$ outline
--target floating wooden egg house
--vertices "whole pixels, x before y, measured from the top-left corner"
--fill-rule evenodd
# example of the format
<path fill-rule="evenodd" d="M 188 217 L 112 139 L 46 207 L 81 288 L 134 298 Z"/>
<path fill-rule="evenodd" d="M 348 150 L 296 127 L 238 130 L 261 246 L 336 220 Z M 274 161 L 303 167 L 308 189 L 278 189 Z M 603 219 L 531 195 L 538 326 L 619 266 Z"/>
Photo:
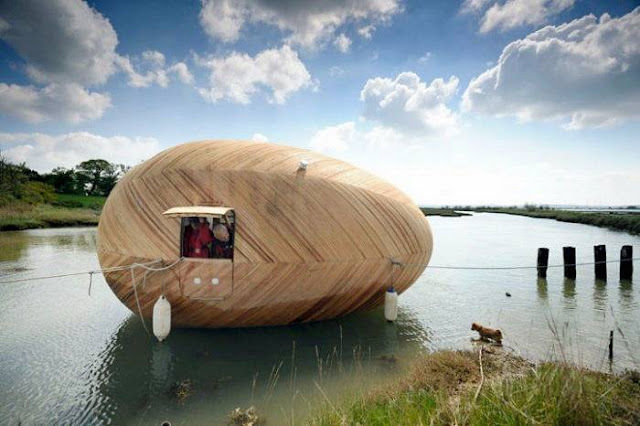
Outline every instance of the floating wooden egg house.
<path fill-rule="evenodd" d="M 163 293 L 170 303 L 173 325 L 185 327 L 239 327 L 287 324 L 323 320 L 378 306 L 384 302 L 386 289 L 392 285 L 401 294 L 421 275 L 431 257 L 432 237 L 427 220 L 416 205 L 397 188 L 354 166 L 311 151 L 268 143 L 236 141 L 199 141 L 172 147 L 130 170 L 112 191 L 104 207 L 98 229 L 98 256 L 103 269 L 116 268 L 105 273 L 106 281 L 119 299 L 132 311 L 151 319 L 154 304 Z M 158 271 L 141 268 L 116 269 L 134 263 L 148 264 Z"/>

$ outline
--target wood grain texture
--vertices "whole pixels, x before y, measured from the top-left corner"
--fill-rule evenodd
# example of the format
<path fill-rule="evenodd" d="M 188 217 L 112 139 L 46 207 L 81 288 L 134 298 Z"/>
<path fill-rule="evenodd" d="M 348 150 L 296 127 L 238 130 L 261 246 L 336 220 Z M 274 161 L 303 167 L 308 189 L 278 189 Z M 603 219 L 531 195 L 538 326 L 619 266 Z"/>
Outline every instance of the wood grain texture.
<path fill-rule="evenodd" d="M 234 208 L 236 221 L 235 251 L 233 263 L 216 260 L 184 260 L 170 270 L 145 274 L 140 268 L 134 272 L 143 316 L 150 318 L 153 305 L 163 291 L 171 304 L 173 325 L 189 327 L 237 327 L 286 324 L 327 319 L 374 307 L 383 302 L 385 289 L 393 283 L 400 294 L 422 274 L 431 256 L 432 235 L 426 218 L 409 198 L 390 184 L 352 165 L 306 150 L 267 143 L 236 141 L 199 141 L 173 147 L 132 169 L 113 190 L 104 207 L 98 230 L 98 257 L 103 268 L 160 259 L 168 265 L 180 257 L 180 219 L 162 216 L 163 212 L 172 207 L 217 203 Z M 118 298 L 133 311 L 137 310 L 131 275 L 128 270 L 105 274 L 106 280 Z M 300 160 L 310 161 L 307 171 L 297 170 Z M 220 285 L 211 286 L 211 277 L 220 279 Z M 390 259 L 402 262 L 404 266 L 393 266 Z M 193 284 L 196 277 L 201 278 L 201 285 Z"/>

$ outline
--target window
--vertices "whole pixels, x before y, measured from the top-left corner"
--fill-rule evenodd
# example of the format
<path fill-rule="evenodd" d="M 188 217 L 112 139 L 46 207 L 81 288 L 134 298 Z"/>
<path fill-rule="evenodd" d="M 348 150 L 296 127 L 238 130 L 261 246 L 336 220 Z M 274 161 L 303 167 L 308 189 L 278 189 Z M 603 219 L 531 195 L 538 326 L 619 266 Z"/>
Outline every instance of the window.
<path fill-rule="evenodd" d="M 181 217 L 180 242 L 180 252 L 182 257 L 208 259 L 233 259 L 233 252 L 235 233 L 235 215 L 232 209 L 220 207 L 208 207 L 186 207 L 169 209 L 164 214 L 173 217 Z"/>

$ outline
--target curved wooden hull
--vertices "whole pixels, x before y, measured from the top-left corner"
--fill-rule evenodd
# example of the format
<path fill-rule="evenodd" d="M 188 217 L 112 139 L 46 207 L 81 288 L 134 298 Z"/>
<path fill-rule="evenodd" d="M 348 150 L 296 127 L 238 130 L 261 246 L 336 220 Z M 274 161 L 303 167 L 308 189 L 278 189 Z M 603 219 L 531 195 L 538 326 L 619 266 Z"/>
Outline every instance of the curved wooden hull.
<path fill-rule="evenodd" d="M 149 272 L 139 268 L 133 270 L 142 315 L 150 318 L 154 302 L 164 292 L 172 306 L 172 321 L 175 326 L 198 327 L 238 327 L 287 324 L 328 319 L 381 304 L 387 287 L 393 284 L 400 294 L 422 274 L 431 255 L 432 245 L 431 231 L 424 216 L 411 200 L 391 185 L 351 165 L 305 150 L 269 144 L 234 141 L 205 141 L 186 144 L 169 149 L 131 170 L 116 187 L 105 204 L 98 229 L 98 255 L 103 268 L 161 259 L 166 266 L 180 258 L 180 220 L 161 215 L 169 207 L 218 203 L 235 208 L 236 222 L 235 251 L 233 263 L 185 259 L 167 271 Z M 131 271 L 105 273 L 106 280 L 118 298 L 134 312 L 138 312 Z M 311 163 L 306 171 L 297 169 L 301 159 Z M 222 277 L 218 285 L 208 285 L 213 277 Z M 194 285 L 194 276 L 205 284 Z M 392 259 L 405 265 L 393 266 Z"/>

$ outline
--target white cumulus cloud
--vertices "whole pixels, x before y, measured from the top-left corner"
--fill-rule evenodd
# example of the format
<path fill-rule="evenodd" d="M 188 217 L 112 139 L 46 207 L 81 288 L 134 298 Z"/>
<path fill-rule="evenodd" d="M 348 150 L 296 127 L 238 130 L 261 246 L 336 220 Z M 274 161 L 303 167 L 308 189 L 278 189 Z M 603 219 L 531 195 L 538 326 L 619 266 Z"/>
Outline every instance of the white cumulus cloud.
<path fill-rule="evenodd" d="M 309 48 L 317 47 L 333 37 L 338 29 L 349 23 L 356 23 L 363 26 L 360 34 L 366 38 L 370 38 L 376 24 L 385 24 L 396 14 L 403 10 L 399 0 L 325 0 L 321 1 L 313 0 L 282 1 L 260 0 L 202 0 L 202 8 L 200 14 L 200 24 L 210 37 L 226 42 L 233 42 L 239 39 L 244 26 L 250 23 L 259 23 L 274 26 L 286 34 L 285 42 Z"/>
<path fill-rule="evenodd" d="M 461 6 L 460 11 L 462 13 L 476 13 L 484 9 L 492 0 L 464 0 Z"/>
<path fill-rule="evenodd" d="M 406 134 L 418 135 L 422 137 L 428 137 L 436 135 L 447 136 L 456 132 L 458 125 L 458 115 L 446 105 L 458 91 L 459 79 L 453 75 L 447 82 L 441 78 L 436 78 L 429 84 L 422 81 L 419 76 L 412 72 L 403 72 L 394 79 L 378 77 L 368 80 L 361 92 L 360 99 L 364 102 L 365 106 L 363 117 Z"/>
<path fill-rule="evenodd" d="M 341 33 L 334 41 L 334 45 L 339 51 L 343 53 L 347 53 L 349 50 L 352 42 L 350 38 L 348 37 L 343 33 Z"/>
<path fill-rule="evenodd" d="M 0 82 L 0 112 L 28 122 L 35 123 L 56 119 L 74 123 L 100 118 L 111 105 L 111 99 L 109 95 L 104 93 L 91 92 L 76 84 L 51 84 L 41 89 L 31 86 L 9 85 Z"/>
<path fill-rule="evenodd" d="M 366 39 L 371 39 L 376 28 L 374 25 L 365 25 L 357 30 L 358 34 L 362 37 Z"/>
<path fill-rule="evenodd" d="M 267 142 L 269 141 L 268 137 L 263 134 L 259 133 L 254 133 L 252 136 L 251 140 L 257 142 Z"/>
<path fill-rule="evenodd" d="M 247 4 L 231 0 L 202 0 L 202 8 L 199 15 L 201 25 L 207 34 L 214 39 L 218 39 L 224 42 L 232 42 L 237 40 L 241 29 L 245 22 L 247 13 Z"/>
<path fill-rule="evenodd" d="M 521 120 L 564 120 L 567 128 L 594 127 L 612 125 L 623 121 L 640 119 L 640 42 L 640 7 L 635 10 L 619 18 L 612 18 L 606 13 L 599 19 L 591 15 L 557 26 L 547 26 L 520 40 L 514 41 L 505 47 L 496 65 L 472 79 L 463 96 L 463 110 L 497 116 L 514 116 Z"/>
<path fill-rule="evenodd" d="M 482 13 L 480 28 L 480 33 L 486 33 L 496 29 L 502 30 L 506 30 L 525 25 L 538 25 L 544 23 L 550 17 L 554 16 L 563 11 L 570 8 L 574 5 L 575 0 L 509 0 L 502 2 L 494 0 L 465 0 L 460 9 L 461 13 Z"/>
<path fill-rule="evenodd" d="M 29 79 L 41 87 L 1 84 L 0 112 L 33 123 L 55 119 L 76 123 L 100 118 L 111 105 L 111 99 L 108 93 L 91 92 L 86 88 L 104 84 L 112 75 L 121 70 L 128 76 L 130 87 L 148 87 L 155 84 L 165 88 L 170 82 L 168 74 L 175 73 L 182 82 L 189 84 L 193 83 L 193 77 L 184 63 L 179 62 L 166 69 L 166 58 L 161 52 L 149 50 L 143 52 L 134 65 L 129 57 L 120 56 L 116 51 L 118 37 L 109 20 L 82 0 L 31 0 L 27 1 L 0 1 L 0 38 L 12 47 L 25 62 L 24 70 Z"/>
<path fill-rule="evenodd" d="M 0 1 L 0 15 L 6 23 L 0 27 L 0 38 L 12 46 L 27 63 L 27 73 L 37 83 L 72 83 L 86 85 L 103 84 L 116 70 L 114 63 L 116 57 L 115 48 L 118 43 L 117 34 L 107 19 L 82 0 L 35 0 L 31 1 Z"/>
<path fill-rule="evenodd" d="M 164 88 L 168 86 L 170 82 L 169 74 L 175 74 L 182 83 L 187 84 L 193 84 L 194 78 L 185 62 L 178 62 L 173 64 L 169 67 L 165 66 L 165 57 L 161 52 L 155 51 L 144 51 L 140 57 L 131 58 L 123 56 L 117 56 L 116 62 L 121 70 L 128 76 L 128 85 L 132 87 L 149 87 L 155 84 Z"/>
<path fill-rule="evenodd" d="M 210 69 L 210 87 L 197 89 L 201 95 L 206 101 L 214 102 L 224 99 L 243 104 L 250 104 L 252 96 L 264 89 L 270 92 L 269 101 L 278 104 L 283 104 L 290 95 L 302 89 L 313 85 L 310 74 L 296 52 L 287 45 L 280 48 L 268 49 L 258 53 L 254 58 L 247 54 L 234 52 L 225 57 L 195 58 L 198 64 Z"/>
<path fill-rule="evenodd" d="M 164 67 L 166 59 L 165 58 L 164 54 L 158 51 L 153 51 L 147 50 L 142 53 L 142 58 L 146 61 L 150 63 L 154 64 L 159 67 Z"/>
<path fill-rule="evenodd" d="M 333 126 L 329 126 L 322 129 L 315 133 L 309 143 L 312 149 L 322 152 L 341 152 L 346 151 L 349 146 L 353 143 L 357 135 L 356 127 L 354 122 L 346 122 L 341 124 Z"/>
<path fill-rule="evenodd" d="M 373 148 L 384 148 L 401 144 L 408 145 L 414 145 L 420 143 L 419 139 L 412 136 L 407 136 L 392 128 L 379 125 L 369 129 L 362 129 L 355 121 L 350 121 L 341 124 L 325 127 L 317 131 L 309 141 L 309 145 L 313 150 L 335 154 L 340 154 L 350 150 L 359 150 Z"/>
<path fill-rule="evenodd" d="M 114 163 L 131 165 L 135 165 L 159 152 L 162 148 L 158 140 L 151 138 L 133 138 L 122 136 L 105 137 L 86 132 L 76 132 L 59 135 L 50 135 L 38 133 L 0 133 L 0 147 L 3 153 L 9 160 L 19 163 L 25 162 L 27 166 L 40 172 L 47 172 L 56 167 L 63 167 L 70 168 L 85 160 L 100 158 Z"/>
<path fill-rule="evenodd" d="M 194 78 L 187 65 L 183 62 L 177 62 L 167 69 L 168 73 L 175 73 L 178 77 L 181 82 L 185 84 L 193 84 Z"/>
<path fill-rule="evenodd" d="M 127 75 L 129 80 L 128 85 L 132 87 L 149 87 L 154 84 L 156 84 L 161 87 L 167 87 L 169 83 L 169 79 L 167 75 L 167 71 L 163 68 L 164 62 L 164 56 L 162 56 L 162 61 L 160 62 L 149 54 L 151 52 L 144 52 L 141 60 L 138 60 L 139 63 L 137 69 L 136 68 L 129 57 L 120 56 L 115 60 L 118 65 Z M 145 53 L 147 54 L 145 58 Z"/>

